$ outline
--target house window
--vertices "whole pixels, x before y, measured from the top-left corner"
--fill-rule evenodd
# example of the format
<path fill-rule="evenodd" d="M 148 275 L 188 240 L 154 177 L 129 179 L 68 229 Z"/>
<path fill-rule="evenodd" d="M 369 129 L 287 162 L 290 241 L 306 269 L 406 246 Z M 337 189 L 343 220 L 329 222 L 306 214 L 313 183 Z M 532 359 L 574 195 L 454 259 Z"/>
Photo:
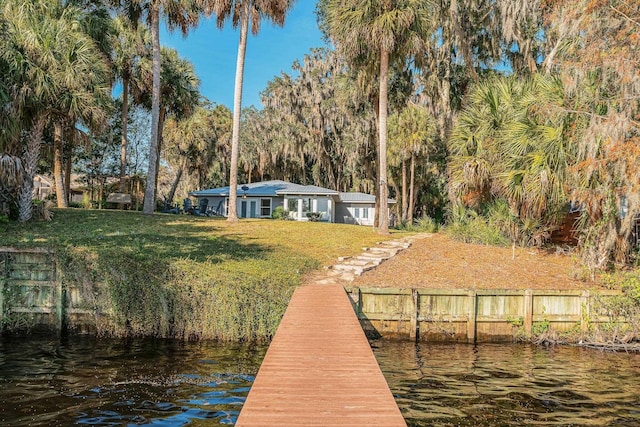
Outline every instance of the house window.
<path fill-rule="evenodd" d="M 368 219 L 369 208 L 365 208 L 367 207 L 363 208 L 362 209 L 362 218 L 364 219 Z"/>
<path fill-rule="evenodd" d="M 263 217 L 270 217 L 271 215 L 271 201 L 270 197 L 265 199 L 260 199 L 260 216 Z"/>
<path fill-rule="evenodd" d="M 354 218 L 360 218 L 360 208 L 356 208 L 358 207 L 354 208 Z"/>
<path fill-rule="evenodd" d="M 309 212 L 311 209 L 311 199 L 309 198 L 304 198 L 303 201 L 303 213 Z"/>

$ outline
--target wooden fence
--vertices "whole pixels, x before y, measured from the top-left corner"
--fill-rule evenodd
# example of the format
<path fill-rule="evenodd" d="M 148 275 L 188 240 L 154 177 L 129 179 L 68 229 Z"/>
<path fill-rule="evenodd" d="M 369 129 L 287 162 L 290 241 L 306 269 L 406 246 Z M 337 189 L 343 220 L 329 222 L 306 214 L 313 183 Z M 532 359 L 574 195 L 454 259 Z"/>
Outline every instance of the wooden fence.
<path fill-rule="evenodd" d="M 616 291 L 515 290 L 348 288 L 347 290 L 365 332 L 373 336 L 432 341 L 476 342 L 509 341 L 520 335 L 527 336 L 543 327 L 559 331 L 578 329 L 585 330 L 589 323 L 610 321 L 595 310 L 594 300 L 620 294 Z M 58 276 L 55 256 L 44 249 L 20 250 L 0 247 L 0 329 L 46 329 L 59 331 L 66 327 L 78 332 L 93 332 L 101 319 L 96 308 L 100 296 L 92 284 L 74 280 L 64 285 Z"/>
<path fill-rule="evenodd" d="M 43 330 L 59 332 L 64 329 L 69 329 L 79 333 L 95 333 L 97 323 L 101 318 L 97 313 L 95 300 L 99 297 L 97 288 L 83 279 L 64 282 L 58 273 L 57 260 L 54 254 L 44 249 L 19 249 L 0 247 L 0 331 L 6 329 L 18 331 L 23 330 Z"/>
<path fill-rule="evenodd" d="M 17 250 L 10 248 L 0 248 L 0 314 L 3 327 L 18 329 L 38 327 L 58 331 L 62 329 L 64 298 L 60 282 L 56 276 L 56 267 L 55 260 L 52 254 L 45 250 L 34 249 L 30 250 Z"/>
<path fill-rule="evenodd" d="M 430 341 L 469 342 L 488 342 L 511 341 L 520 335 L 529 336 L 534 332 L 548 329 L 556 331 L 586 330 L 590 322 L 605 322 L 609 319 L 596 313 L 592 306 L 595 298 L 605 298 L 615 295 L 619 295 L 619 291 L 531 290 L 496 290 L 347 288 L 348 293 L 363 327 L 370 336 Z"/>

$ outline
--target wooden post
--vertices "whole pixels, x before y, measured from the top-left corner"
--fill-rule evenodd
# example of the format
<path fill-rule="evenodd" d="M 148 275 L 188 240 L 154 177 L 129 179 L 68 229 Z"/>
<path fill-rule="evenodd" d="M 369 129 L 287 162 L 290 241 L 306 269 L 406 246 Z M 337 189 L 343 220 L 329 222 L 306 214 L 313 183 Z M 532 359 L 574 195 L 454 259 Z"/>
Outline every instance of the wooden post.
<path fill-rule="evenodd" d="M 590 309 L 590 290 L 584 290 L 580 296 L 581 304 L 581 321 L 580 319 L 581 326 L 581 330 L 583 333 L 588 331 L 590 315 L 591 314 Z"/>
<path fill-rule="evenodd" d="M 525 290 L 524 299 L 524 309 L 523 326 L 526 334 L 529 338 L 532 332 L 533 316 L 533 290 Z"/>
<path fill-rule="evenodd" d="M 362 293 L 360 288 L 357 288 L 358 290 L 357 312 L 357 317 L 360 321 L 363 317 L 362 298 Z"/>
<path fill-rule="evenodd" d="M 419 295 L 418 290 L 414 288 L 411 290 L 412 302 L 412 307 L 410 323 L 410 339 L 416 343 L 419 338 L 419 329 L 418 325 L 419 311 Z"/>
<path fill-rule="evenodd" d="M 470 290 L 468 294 L 468 308 L 467 331 L 467 343 L 476 343 L 476 331 L 477 309 L 477 295 L 475 290 Z"/>
<path fill-rule="evenodd" d="M 7 276 L 9 257 L 7 252 L 0 254 L 0 261 L 1 259 L 3 264 L 2 266 L 2 270 L 0 270 L 0 319 L 4 318 L 4 300 L 3 302 L 4 297 L 5 277 Z"/>
<path fill-rule="evenodd" d="M 62 282 L 58 276 L 57 263 L 49 259 L 48 260 L 53 271 L 52 274 L 52 278 L 55 282 L 54 283 L 56 299 L 55 306 L 57 329 L 58 333 L 62 333 L 62 329 L 66 323 L 64 318 L 66 314 L 66 299 L 65 290 L 63 289 Z"/>

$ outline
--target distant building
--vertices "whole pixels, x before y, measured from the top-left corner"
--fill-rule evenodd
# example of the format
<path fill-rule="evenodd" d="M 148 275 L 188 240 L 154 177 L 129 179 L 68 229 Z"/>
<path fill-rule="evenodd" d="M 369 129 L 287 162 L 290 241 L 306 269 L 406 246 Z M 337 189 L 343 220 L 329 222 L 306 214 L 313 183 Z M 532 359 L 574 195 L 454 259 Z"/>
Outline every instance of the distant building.
<path fill-rule="evenodd" d="M 239 218 L 270 218 L 274 210 L 281 205 L 290 219 L 301 221 L 309 221 L 309 214 L 315 214 L 319 221 L 335 223 L 345 223 L 363 225 L 373 225 L 375 213 L 375 197 L 368 194 L 356 192 L 340 192 L 316 186 L 295 184 L 279 180 L 274 180 L 249 184 L 237 185 L 237 210 Z M 208 210 L 222 216 L 228 216 L 229 186 L 192 192 L 188 195 L 198 198 L 198 206 L 206 205 Z M 389 204 L 395 204 L 395 200 L 389 199 Z"/>

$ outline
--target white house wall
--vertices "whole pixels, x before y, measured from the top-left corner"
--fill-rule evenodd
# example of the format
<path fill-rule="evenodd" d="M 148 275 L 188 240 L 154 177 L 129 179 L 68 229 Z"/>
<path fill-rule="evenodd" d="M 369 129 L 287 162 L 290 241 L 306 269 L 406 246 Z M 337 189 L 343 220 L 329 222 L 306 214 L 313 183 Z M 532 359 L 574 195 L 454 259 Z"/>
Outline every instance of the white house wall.
<path fill-rule="evenodd" d="M 326 222 L 334 222 L 334 213 L 336 204 L 332 197 L 328 196 L 289 195 L 285 195 L 283 201 L 283 206 L 288 213 L 290 218 L 299 221 L 308 221 L 307 213 L 312 212 L 320 212 L 322 215 L 319 220 Z"/>
<path fill-rule="evenodd" d="M 283 199 L 280 197 L 248 197 L 244 198 L 240 197 L 237 198 L 237 212 L 239 218 L 271 218 L 272 212 L 279 206 L 283 206 Z M 268 211 L 266 206 L 262 205 L 263 201 L 270 201 L 270 205 Z M 252 209 L 252 204 L 255 204 L 255 213 Z M 243 203 L 246 207 L 246 210 L 243 210 Z M 264 213 L 262 210 L 263 206 L 265 209 Z"/>
<path fill-rule="evenodd" d="M 348 203 L 340 202 L 336 208 L 336 218 L 334 222 L 341 223 L 372 226 L 374 224 L 375 208 L 375 204 L 371 203 Z"/>

